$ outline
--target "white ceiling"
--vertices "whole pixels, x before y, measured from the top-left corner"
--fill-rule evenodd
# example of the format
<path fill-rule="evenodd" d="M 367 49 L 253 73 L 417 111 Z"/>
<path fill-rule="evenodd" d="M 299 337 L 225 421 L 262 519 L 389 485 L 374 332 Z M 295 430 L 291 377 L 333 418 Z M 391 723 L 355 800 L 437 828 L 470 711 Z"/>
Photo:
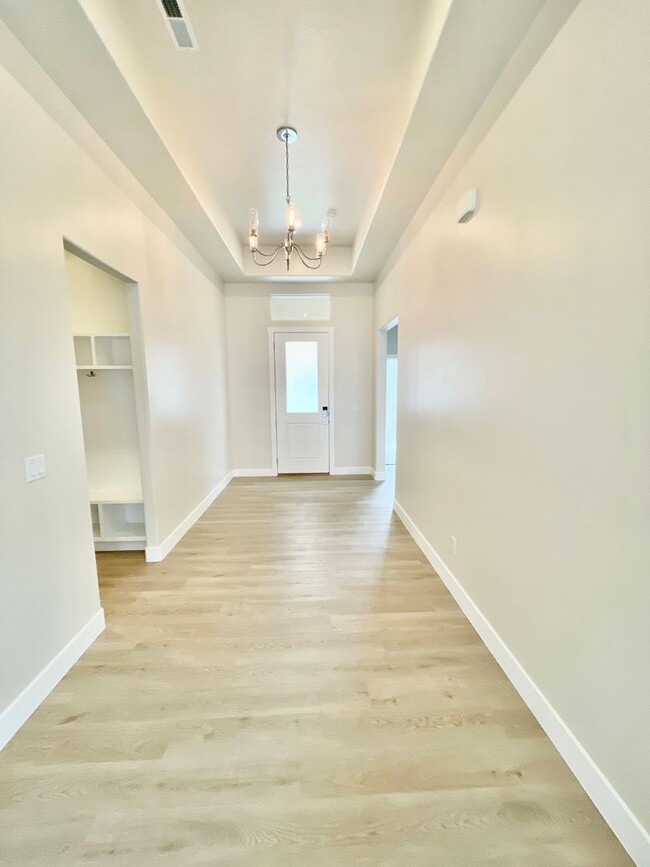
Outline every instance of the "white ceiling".
<path fill-rule="evenodd" d="M 299 130 L 299 142 L 291 148 L 293 190 L 305 232 L 316 233 L 327 207 L 338 207 L 336 243 L 352 244 L 375 178 L 388 167 L 407 120 L 407 109 L 402 101 L 416 72 L 426 8 L 433 0 L 216 0 L 187 0 L 186 9 L 201 50 L 194 52 L 175 51 L 155 0 L 138 0 L 120 4 L 82 0 L 82 5 L 159 134 L 193 187 L 212 197 L 244 243 L 247 238 L 247 208 L 258 205 L 264 226 L 278 242 L 284 229 L 284 152 L 275 134 L 277 127 L 287 122 Z"/>
<path fill-rule="evenodd" d="M 259 207 L 262 241 L 279 242 L 284 224 L 284 153 L 274 131 L 285 122 L 299 129 L 299 141 L 291 147 L 292 192 L 301 216 L 300 236 L 309 245 L 327 208 L 338 210 L 330 252 L 319 275 L 373 280 L 451 152 L 544 5 L 546 0 L 186 0 L 185 7 L 200 50 L 179 52 L 173 46 L 157 0 L 7 0 L 0 0 L 0 15 L 46 71 L 224 279 L 241 280 L 268 276 L 252 267 L 246 249 L 248 208 Z"/>

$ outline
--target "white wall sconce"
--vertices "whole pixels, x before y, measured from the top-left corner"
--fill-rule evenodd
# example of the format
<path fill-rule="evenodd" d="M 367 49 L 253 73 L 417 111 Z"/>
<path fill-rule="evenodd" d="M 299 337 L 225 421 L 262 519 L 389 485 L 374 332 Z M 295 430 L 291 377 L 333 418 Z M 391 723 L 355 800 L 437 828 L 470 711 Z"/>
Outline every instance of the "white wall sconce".
<path fill-rule="evenodd" d="M 478 206 L 478 189 L 470 189 L 464 194 L 458 202 L 456 212 L 457 223 L 466 223 L 470 221 L 476 213 Z"/>

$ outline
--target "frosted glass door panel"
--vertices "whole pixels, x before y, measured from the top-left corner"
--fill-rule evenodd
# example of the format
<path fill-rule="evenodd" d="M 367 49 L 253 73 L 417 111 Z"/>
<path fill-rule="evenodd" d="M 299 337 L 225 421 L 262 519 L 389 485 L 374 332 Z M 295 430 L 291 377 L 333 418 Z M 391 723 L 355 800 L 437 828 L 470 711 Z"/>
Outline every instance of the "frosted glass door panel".
<path fill-rule="evenodd" d="M 325 332 L 292 332 L 276 332 L 273 339 L 274 357 L 276 426 L 277 438 L 277 467 L 279 473 L 328 473 L 329 467 L 329 334 Z"/>
<path fill-rule="evenodd" d="M 318 412 L 318 343 L 314 341 L 287 341 L 285 345 L 286 367 L 286 410 L 287 414 Z"/>

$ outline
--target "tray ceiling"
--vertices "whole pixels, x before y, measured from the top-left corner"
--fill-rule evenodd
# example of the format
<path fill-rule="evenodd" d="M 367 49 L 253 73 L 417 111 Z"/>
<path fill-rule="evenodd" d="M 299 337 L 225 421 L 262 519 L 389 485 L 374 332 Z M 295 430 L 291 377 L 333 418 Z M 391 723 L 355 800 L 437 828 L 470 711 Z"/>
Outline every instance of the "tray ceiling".
<path fill-rule="evenodd" d="M 246 252 L 247 208 L 258 207 L 262 242 L 279 242 L 284 226 L 284 154 L 274 130 L 287 122 L 299 130 L 299 141 L 291 148 L 292 190 L 301 218 L 300 238 L 309 246 L 328 207 L 338 209 L 330 251 L 318 276 L 336 279 L 373 280 L 449 156 L 543 8 L 558 4 L 537 0 L 365 0 L 186 0 L 184 6 L 199 50 L 181 52 L 174 47 L 157 0 L 0 0 L 0 15 L 64 93 L 221 276 L 232 281 L 271 276 L 256 271 Z"/>

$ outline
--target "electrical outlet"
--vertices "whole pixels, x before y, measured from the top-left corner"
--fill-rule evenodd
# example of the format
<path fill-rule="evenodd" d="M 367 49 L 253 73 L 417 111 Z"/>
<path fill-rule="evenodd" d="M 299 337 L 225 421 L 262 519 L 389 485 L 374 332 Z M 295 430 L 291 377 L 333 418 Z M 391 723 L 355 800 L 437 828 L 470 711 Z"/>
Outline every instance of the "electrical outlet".
<path fill-rule="evenodd" d="M 26 458 L 24 459 L 26 480 L 29 483 L 42 479 L 46 477 L 46 469 L 45 458 L 42 454 Z"/>
<path fill-rule="evenodd" d="M 451 550 L 454 555 L 457 553 L 457 538 L 453 535 L 451 535 Z"/>

